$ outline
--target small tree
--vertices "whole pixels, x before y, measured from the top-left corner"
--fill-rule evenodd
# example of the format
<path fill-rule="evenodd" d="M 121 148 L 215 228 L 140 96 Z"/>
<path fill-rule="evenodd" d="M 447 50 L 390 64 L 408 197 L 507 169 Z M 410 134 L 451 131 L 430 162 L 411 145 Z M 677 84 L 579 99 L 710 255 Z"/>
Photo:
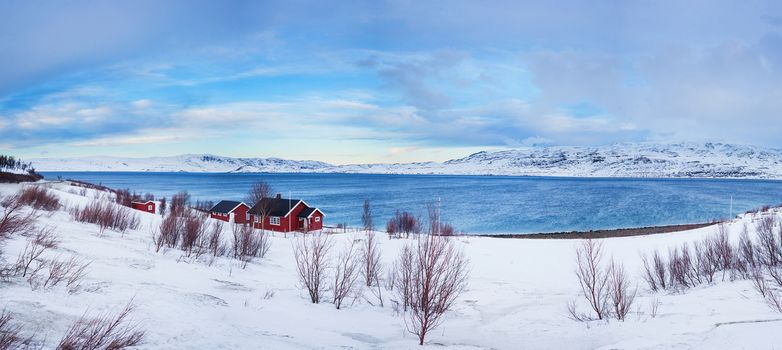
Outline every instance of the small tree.
<path fill-rule="evenodd" d="M 362 209 L 362 222 L 364 231 L 369 232 L 374 230 L 373 216 L 370 202 L 367 198 L 364 202 Z"/>
<path fill-rule="evenodd" d="M 273 190 L 271 186 L 267 182 L 263 181 L 258 181 L 252 185 L 245 199 L 248 204 L 254 205 L 262 200 L 262 199 L 271 197 Z"/>
<path fill-rule="evenodd" d="M 403 299 L 408 298 L 409 305 L 405 318 L 408 331 L 418 336 L 419 345 L 423 345 L 427 334 L 441 324 L 444 316 L 458 297 L 466 289 L 468 274 L 468 261 L 465 255 L 455 247 L 452 240 L 446 237 L 430 235 L 419 236 L 411 249 L 412 265 L 403 269 L 410 269 L 410 274 L 401 273 L 400 278 L 408 280 L 401 283 L 407 287 L 407 291 L 396 289 Z M 406 261 L 406 257 L 400 257 L 400 261 Z"/>
<path fill-rule="evenodd" d="M 360 265 L 356 240 L 352 239 L 339 255 L 334 270 L 334 277 L 332 286 L 333 296 L 333 302 L 338 310 L 341 308 L 344 299 L 352 295 L 355 289 L 356 283 L 359 277 Z"/>
<path fill-rule="evenodd" d="M 333 245 L 328 235 L 320 233 L 313 233 L 300 236 L 294 241 L 293 245 L 294 255 L 296 263 L 297 272 L 301 286 L 306 289 L 310 297 L 311 303 L 319 303 L 322 297 L 322 291 L 326 280 L 329 258 L 329 252 Z"/>
<path fill-rule="evenodd" d="M 159 212 L 161 216 L 164 216 L 166 212 L 167 206 L 166 196 L 159 199 Z"/>
<path fill-rule="evenodd" d="M 576 273 L 581 291 L 581 295 L 589 304 L 594 314 L 595 318 L 601 320 L 607 317 L 609 312 L 609 275 L 602 265 L 603 254 L 602 249 L 602 244 L 591 239 L 586 239 L 576 250 Z M 581 321 L 592 319 L 592 317 L 577 312 L 575 302 L 571 302 L 569 306 L 569 312 L 574 319 Z"/>
<path fill-rule="evenodd" d="M 620 321 L 624 321 L 629 312 L 630 312 L 636 296 L 637 288 L 629 286 L 629 279 L 626 273 L 623 265 L 612 260 L 609 269 L 610 298 L 614 316 Z"/>
<path fill-rule="evenodd" d="M 365 236 L 361 246 L 361 259 L 362 267 L 361 274 L 367 287 L 370 287 L 379 280 L 379 275 L 382 268 L 381 257 L 381 251 L 374 232 L 368 231 Z"/>
<path fill-rule="evenodd" d="M 387 224 L 387 233 L 391 236 L 404 236 L 405 238 L 409 238 L 410 234 L 416 234 L 421 232 L 420 219 L 407 211 L 399 212 L 401 211 L 396 211 L 395 215 L 391 218 Z"/>

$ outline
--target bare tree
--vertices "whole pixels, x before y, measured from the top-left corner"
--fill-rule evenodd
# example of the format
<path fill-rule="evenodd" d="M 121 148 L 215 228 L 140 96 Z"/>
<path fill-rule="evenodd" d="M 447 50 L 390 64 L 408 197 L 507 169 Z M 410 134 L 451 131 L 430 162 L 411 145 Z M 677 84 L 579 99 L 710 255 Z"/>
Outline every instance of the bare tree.
<path fill-rule="evenodd" d="M 252 185 L 245 199 L 247 203 L 251 206 L 259 202 L 264 198 L 269 198 L 273 192 L 272 188 L 267 182 L 263 181 L 258 181 Z"/>
<path fill-rule="evenodd" d="M 368 231 L 364 237 L 362 243 L 360 252 L 361 256 L 362 269 L 361 272 L 364 282 L 367 287 L 371 287 L 375 282 L 379 280 L 379 275 L 382 268 L 381 257 L 381 251 L 374 232 Z"/>
<path fill-rule="evenodd" d="M 421 232 L 420 219 L 407 211 L 399 212 L 401 211 L 396 211 L 395 215 L 391 218 L 387 224 L 387 233 L 391 236 L 395 236 L 409 238 L 411 234 L 416 234 Z"/>
<path fill-rule="evenodd" d="M 258 232 L 254 230 L 252 226 L 248 225 L 235 224 L 233 228 L 233 245 L 232 249 L 234 257 L 242 262 L 242 266 L 243 270 L 255 257 L 264 257 L 270 248 L 271 242 L 267 234 L 263 232 Z"/>
<path fill-rule="evenodd" d="M 310 297 L 311 303 L 319 303 L 322 297 L 322 293 L 327 275 L 326 271 L 329 267 L 329 253 L 333 245 L 329 236 L 321 233 L 315 233 L 299 236 L 293 243 L 294 256 L 296 261 L 297 272 L 301 286 L 306 289 Z"/>
<path fill-rule="evenodd" d="M 334 277 L 332 286 L 333 296 L 333 302 L 337 309 L 341 309 L 344 299 L 353 294 L 358 280 L 361 266 L 359 258 L 359 251 L 355 239 L 350 239 L 350 241 L 339 255 L 336 263 L 334 267 Z"/>
<path fill-rule="evenodd" d="M 184 215 L 185 209 L 189 206 L 190 202 L 190 196 L 187 191 L 182 191 L 172 196 L 170 204 L 170 215 L 179 216 Z"/>
<path fill-rule="evenodd" d="M 623 265 L 612 260 L 609 269 L 609 277 L 610 299 L 613 310 L 613 314 L 619 321 L 624 321 L 631 310 L 636 296 L 637 289 L 629 287 L 629 279 L 626 273 Z"/>
<path fill-rule="evenodd" d="M 167 202 L 166 197 L 162 197 L 159 201 L 159 214 L 162 216 L 164 216 L 166 212 L 167 206 Z"/>
<path fill-rule="evenodd" d="M 758 249 L 759 257 L 764 265 L 774 266 L 780 264 L 780 257 L 782 257 L 782 252 L 780 249 L 780 245 L 775 234 L 777 223 L 776 216 L 765 216 L 760 219 L 756 226 L 758 245 Z"/>
<path fill-rule="evenodd" d="M 609 310 L 610 287 L 609 282 L 609 275 L 602 265 L 603 255 L 602 244 L 591 239 L 587 239 L 576 249 L 577 265 L 576 273 L 581 290 L 581 295 L 589 304 L 594 314 L 594 318 L 602 320 L 608 316 Z M 573 318 L 580 321 L 594 319 L 591 317 L 577 312 L 575 303 L 571 303 L 569 306 L 570 313 Z"/>
<path fill-rule="evenodd" d="M 441 324 L 444 316 L 450 309 L 460 294 L 466 289 L 468 276 L 468 260 L 462 251 L 458 250 L 451 239 L 445 237 L 430 235 L 419 236 L 412 250 L 413 254 L 412 274 L 406 278 L 410 280 L 405 283 L 409 288 L 409 307 L 406 313 L 406 324 L 408 331 L 418 336 L 419 345 L 423 345 L 427 334 Z"/>
<path fill-rule="evenodd" d="M 364 231 L 368 232 L 368 233 L 374 230 L 374 226 L 373 217 L 370 201 L 368 199 L 364 201 L 362 209 L 362 222 Z"/>

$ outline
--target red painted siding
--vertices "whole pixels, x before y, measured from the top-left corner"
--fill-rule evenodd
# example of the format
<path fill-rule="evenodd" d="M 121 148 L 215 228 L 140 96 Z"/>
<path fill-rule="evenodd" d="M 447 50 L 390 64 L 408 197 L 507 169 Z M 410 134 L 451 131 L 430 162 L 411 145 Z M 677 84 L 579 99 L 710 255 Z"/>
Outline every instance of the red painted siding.
<path fill-rule="evenodd" d="M 156 213 L 156 205 L 154 202 L 150 202 L 144 203 L 132 202 L 134 203 L 131 203 L 132 208 L 138 210 L 154 214 Z"/>
<path fill-rule="evenodd" d="M 217 213 L 211 212 L 210 215 L 211 218 L 221 220 L 226 222 L 230 222 L 230 214 L 233 213 L 234 215 L 234 222 L 236 223 L 243 224 L 249 222 L 247 219 L 247 213 L 250 208 L 246 204 L 241 204 L 235 208 L 231 213 L 221 214 L 223 213 Z"/>

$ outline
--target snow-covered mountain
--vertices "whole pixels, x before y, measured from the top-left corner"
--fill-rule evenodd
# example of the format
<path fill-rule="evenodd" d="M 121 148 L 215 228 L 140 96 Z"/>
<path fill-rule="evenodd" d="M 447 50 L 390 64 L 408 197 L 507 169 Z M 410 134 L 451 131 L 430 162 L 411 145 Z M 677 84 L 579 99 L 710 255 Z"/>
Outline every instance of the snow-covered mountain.
<path fill-rule="evenodd" d="M 669 144 L 644 144 L 619 144 L 597 147 L 535 147 L 476 153 L 463 158 L 439 162 L 334 165 L 316 161 L 298 161 L 273 158 L 233 158 L 208 155 L 187 155 L 171 157 L 131 158 L 97 157 L 62 159 L 34 159 L 34 166 L 41 171 L 175 171 L 198 172 L 305 172 L 338 173 L 415 174 L 503 175 L 605 177 L 702 177 L 725 178 L 782 178 L 782 150 L 720 143 L 693 144 L 689 143 Z"/>

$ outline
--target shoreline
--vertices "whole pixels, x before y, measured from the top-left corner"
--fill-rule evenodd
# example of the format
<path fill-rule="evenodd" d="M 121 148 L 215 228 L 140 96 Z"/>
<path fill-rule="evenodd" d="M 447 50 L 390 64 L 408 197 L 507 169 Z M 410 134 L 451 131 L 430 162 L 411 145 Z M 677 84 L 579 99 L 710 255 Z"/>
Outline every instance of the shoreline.
<path fill-rule="evenodd" d="M 512 239 L 576 239 L 593 238 L 600 239 L 605 238 L 628 237 L 680 232 L 716 225 L 720 223 L 715 221 L 707 223 L 683 224 L 673 225 L 651 226 L 632 228 L 607 229 L 584 231 L 570 231 L 542 233 L 504 234 L 483 234 L 469 235 L 472 236 Z"/>

